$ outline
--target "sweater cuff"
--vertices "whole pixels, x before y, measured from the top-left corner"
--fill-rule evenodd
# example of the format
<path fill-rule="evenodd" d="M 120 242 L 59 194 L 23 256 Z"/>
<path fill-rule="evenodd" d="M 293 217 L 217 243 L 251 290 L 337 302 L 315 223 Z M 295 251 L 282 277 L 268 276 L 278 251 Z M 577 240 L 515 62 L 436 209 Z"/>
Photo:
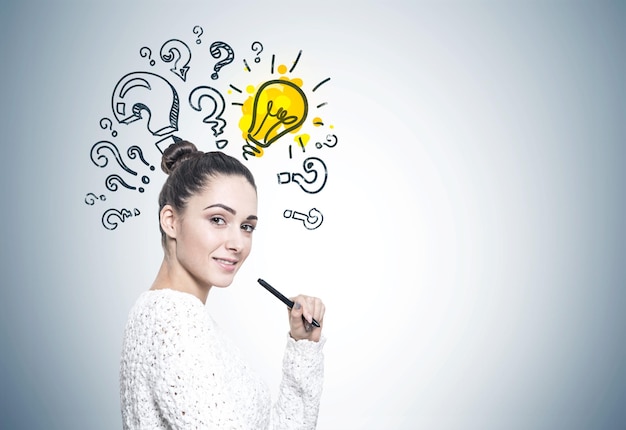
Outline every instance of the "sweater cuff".
<path fill-rule="evenodd" d="M 324 335 L 321 336 L 320 340 L 316 342 L 314 341 L 304 339 L 298 340 L 293 339 L 289 333 L 287 333 L 287 348 L 296 351 L 303 353 L 317 353 L 322 352 L 326 339 Z"/>

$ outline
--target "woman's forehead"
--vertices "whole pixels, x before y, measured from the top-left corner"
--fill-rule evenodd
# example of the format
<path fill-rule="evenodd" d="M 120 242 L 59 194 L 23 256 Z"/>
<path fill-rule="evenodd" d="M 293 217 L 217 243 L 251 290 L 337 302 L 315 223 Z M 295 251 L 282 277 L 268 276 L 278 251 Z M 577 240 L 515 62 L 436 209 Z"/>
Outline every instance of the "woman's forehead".
<path fill-rule="evenodd" d="M 189 203 L 193 201 L 197 204 L 206 206 L 219 203 L 233 208 L 234 209 L 240 208 L 241 210 L 252 209 L 256 212 L 257 200 L 256 190 L 243 176 L 235 175 L 226 176 L 224 175 L 219 175 L 210 179 L 200 192 L 192 196 Z"/>

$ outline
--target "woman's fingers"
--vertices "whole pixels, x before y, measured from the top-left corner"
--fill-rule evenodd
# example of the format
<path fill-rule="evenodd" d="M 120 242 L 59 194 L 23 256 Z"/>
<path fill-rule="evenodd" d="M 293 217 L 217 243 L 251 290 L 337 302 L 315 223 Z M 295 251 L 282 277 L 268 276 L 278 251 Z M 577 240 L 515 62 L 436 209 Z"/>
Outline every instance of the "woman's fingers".
<path fill-rule="evenodd" d="M 301 295 L 290 299 L 295 303 L 290 312 L 290 316 L 291 336 L 297 340 L 304 339 L 319 340 L 321 328 L 325 312 L 325 305 L 319 298 Z M 321 327 L 317 328 L 316 323 Z"/>
<path fill-rule="evenodd" d="M 308 323 L 313 324 L 314 318 L 317 322 L 321 322 L 318 320 L 323 319 L 323 315 L 325 311 L 325 307 L 321 299 L 314 297 L 300 295 L 295 298 L 291 298 L 294 302 L 294 309 L 298 304 L 301 308 L 297 309 L 296 316 L 301 314 Z"/>

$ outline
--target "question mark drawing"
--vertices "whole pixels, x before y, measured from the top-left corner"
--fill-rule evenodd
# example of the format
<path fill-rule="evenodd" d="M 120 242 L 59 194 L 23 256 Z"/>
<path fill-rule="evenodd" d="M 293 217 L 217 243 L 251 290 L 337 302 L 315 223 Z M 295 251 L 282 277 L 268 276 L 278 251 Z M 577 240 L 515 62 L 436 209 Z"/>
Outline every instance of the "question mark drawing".
<path fill-rule="evenodd" d="M 127 155 L 132 159 L 139 158 L 145 166 L 148 166 L 151 171 L 156 170 L 154 166 L 149 164 L 145 159 L 141 150 L 139 146 L 134 145 L 129 147 L 127 151 Z M 146 185 L 150 183 L 150 178 L 144 175 L 142 178 L 142 183 Z M 138 190 L 139 192 L 143 192 L 144 190 L 141 186 Z"/>
<path fill-rule="evenodd" d="M 149 62 L 151 66 L 154 66 L 156 62 L 152 59 L 151 58 L 152 51 L 151 50 L 149 47 L 142 47 L 140 50 L 140 55 L 142 58 L 146 58 L 146 57 L 151 61 Z"/>
<path fill-rule="evenodd" d="M 145 166 L 148 166 L 151 171 L 155 171 L 155 166 L 149 164 L 145 159 L 142 151 L 140 147 L 135 145 L 132 146 L 127 149 L 127 155 L 132 159 L 139 158 Z"/>
<path fill-rule="evenodd" d="M 290 210 L 288 209 L 284 211 L 283 216 L 288 219 L 290 218 L 299 220 L 303 222 L 304 227 L 310 230 L 316 229 L 322 224 L 323 220 L 323 216 L 321 212 L 315 208 L 312 208 L 307 215 L 299 212 Z"/>
<path fill-rule="evenodd" d="M 109 230 L 114 230 L 118 227 L 119 223 L 123 223 L 127 219 L 131 217 L 140 215 L 140 212 L 136 207 L 133 212 L 127 209 L 122 209 L 120 210 L 112 208 L 107 210 L 103 214 L 102 219 L 102 223 L 105 228 Z M 117 222 L 114 218 L 117 218 Z"/>
<path fill-rule="evenodd" d="M 193 28 L 193 33 L 197 35 L 198 37 L 196 40 L 196 44 L 201 44 L 202 42 L 200 38 L 202 36 L 203 32 L 203 30 L 201 26 L 197 25 Z"/>
<path fill-rule="evenodd" d="M 326 142 L 322 143 L 318 142 L 316 142 L 316 148 L 321 149 L 325 146 L 331 148 L 335 147 L 338 143 L 338 139 L 336 135 L 334 134 L 328 134 L 326 138 Z"/>
<path fill-rule="evenodd" d="M 305 178 L 302 174 L 296 173 L 282 172 L 278 174 L 278 184 L 286 184 L 290 182 L 294 182 L 300 186 L 302 190 L 310 194 L 314 194 L 317 193 L 323 189 L 326 183 L 328 174 L 325 163 L 320 159 L 316 157 L 309 157 L 303 161 L 303 168 L 305 172 L 310 179 Z"/>
<path fill-rule="evenodd" d="M 226 54 L 226 58 L 223 59 L 217 62 L 214 67 L 214 72 L 211 76 L 212 79 L 215 80 L 219 78 L 218 72 L 225 66 L 233 62 L 234 58 L 234 51 L 229 45 L 224 42 L 218 41 L 212 43 L 210 47 L 210 52 L 212 56 L 216 59 L 220 58 L 223 50 Z"/>
<path fill-rule="evenodd" d="M 120 79 L 116 85 L 112 97 L 112 109 L 118 123 L 129 124 L 141 119 L 144 111 L 149 115 L 147 126 L 148 130 L 155 136 L 163 136 L 178 130 L 179 100 L 176 90 L 164 77 L 148 72 L 131 72 Z M 169 100 L 169 109 L 154 109 L 155 106 L 162 106 Z"/>
<path fill-rule="evenodd" d="M 137 190 L 141 193 L 145 192 L 143 187 L 137 188 L 125 182 L 121 176 L 117 174 L 111 174 L 106 178 L 105 183 L 106 188 L 111 191 L 117 191 L 120 185 L 130 190 Z M 148 183 L 149 182 L 148 178 L 144 176 L 143 179 L 148 179 Z"/>
<path fill-rule="evenodd" d="M 184 81 L 186 81 L 186 75 L 189 69 L 189 63 L 191 59 L 191 52 L 189 47 L 183 41 L 176 39 L 171 39 L 163 44 L 160 51 L 160 57 L 165 63 L 174 62 L 173 66 L 170 70 Z M 182 66 L 178 67 L 180 63 Z"/>
<path fill-rule="evenodd" d="M 173 144 L 174 144 L 182 140 L 180 137 L 173 135 L 164 138 L 156 142 L 155 145 L 159 150 L 162 155 L 166 149 Z"/>
<path fill-rule="evenodd" d="M 113 124 L 114 123 L 110 119 L 105 117 L 100 120 L 100 127 L 104 130 L 110 129 L 113 132 L 111 134 L 113 138 L 117 136 L 117 131 L 113 130 L 112 126 Z"/>
<path fill-rule="evenodd" d="M 90 152 L 90 156 L 93 163 L 98 167 L 103 168 L 108 165 L 109 159 L 106 155 L 106 152 L 110 152 L 121 168 L 128 173 L 136 177 L 138 173 L 131 169 L 125 164 L 117 147 L 112 143 L 108 141 L 100 141 L 93 145 Z M 116 191 L 119 187 L 121 185 L 128 189 L 135 190 L 137 188 L 130 185 L 124 181 L 122 177 L 116 174 L 112 174 L 107 177 L 105 181 L 106 188 L 111 191 Z M 145 184 L 149 183 L 149 178 L 145 176 L 141 180 Z M 140 192 L 144 192 L 144 190 L 141 186 L 138 190 Z"/>
<path fill-rule="evenodd" d="M 213 135 L 216 137 L 222 134 L 225 126 L 226 126 L 226 121 L 222 118 L 225 108 L 225 100 L 219 91 L 214 88 L 206 86 L 199 86 L 192 91 L 189 96 L 189 101 L 190 105 L 195 111 L 203 111 L 202 101 L 208 99 L 212 101 L 210 109 L 210 113 L 203 119 L 203 122 L 210 124 L 213 131 Z"/>
<path fill-rule="evenodd" d="M 98 167 L 103 168 L 108 165 L 109 159 L 105 153 L 110 152 L 121 168 L 130 174 L 137 175 L 137 174 L 125 164 L 116 145 L 108 141 L 100 141 L 92 146 L 90 153 L 90 157 L 93 163 Z"/>
<path fill-rule="evenodd" d="M 92 206 L 94 205 L 96 200 L 98 199 L 102 201 L 105 201 L 106 199 L 105 195 L 96 196 L 95 194 L 90 192 L 90 193 L 87 194 L 85 198 L 85 203 Z"/>
<path fill-rule="evenodd" d="M 253 52 L 256 52 L 258 49 L 258 53 L 256 53 L 255 60 L 254 58 L 255 63 L 259 63 L 261 59 L 260 58 L 259 56 L 263 50 L 263 46 L 260 42 L 256 41 L 252 43 L 251 48 Z"/>

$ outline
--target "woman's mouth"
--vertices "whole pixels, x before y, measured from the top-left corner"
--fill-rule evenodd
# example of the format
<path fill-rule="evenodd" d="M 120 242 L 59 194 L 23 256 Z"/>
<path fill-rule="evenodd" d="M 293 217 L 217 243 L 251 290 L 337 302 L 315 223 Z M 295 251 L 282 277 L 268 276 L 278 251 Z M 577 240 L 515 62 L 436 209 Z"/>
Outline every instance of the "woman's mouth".
<path fill-rule="evenodd" d="M 229 259 L 217 258 L 215 256 L 214 260 L 219 265 L 225 270 L 230 271 L 234 270 L 237 266 L 238 260 Z"/>

